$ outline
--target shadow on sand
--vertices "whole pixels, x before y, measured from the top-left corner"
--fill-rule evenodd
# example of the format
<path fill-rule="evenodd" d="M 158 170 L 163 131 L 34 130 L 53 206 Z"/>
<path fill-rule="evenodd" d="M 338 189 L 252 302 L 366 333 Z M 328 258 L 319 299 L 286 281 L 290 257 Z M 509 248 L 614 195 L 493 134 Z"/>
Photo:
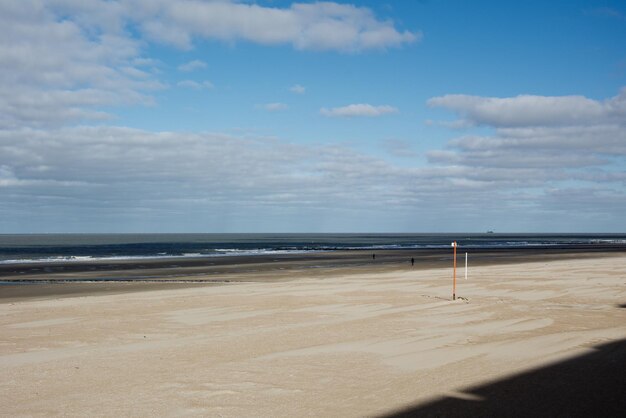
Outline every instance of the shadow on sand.
<path fill-rule="evenodd" d="M 593 347 L 593 351 L 584 355 L 523 373 L 484 385 L 466 388 L 463 392 L 463 399 L 449 396 L 424 404 L 412 406 L 383 416 L 388 418 L 423 417 L 619 417 L 626 417 L 626 339 Z"/>

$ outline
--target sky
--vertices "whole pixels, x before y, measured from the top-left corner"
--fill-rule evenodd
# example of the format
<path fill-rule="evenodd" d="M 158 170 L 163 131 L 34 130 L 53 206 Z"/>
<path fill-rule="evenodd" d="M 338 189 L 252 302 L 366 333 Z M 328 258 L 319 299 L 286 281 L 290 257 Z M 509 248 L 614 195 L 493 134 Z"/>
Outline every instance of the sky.
<path fill-rule="evenodd" d="M 455 1 L 433 0 L 320 2 L 205 0 L 25 0 L 0 2 L 0 233 L 281 232 L 626 232 L 626 4 L 622 1 Z"/>

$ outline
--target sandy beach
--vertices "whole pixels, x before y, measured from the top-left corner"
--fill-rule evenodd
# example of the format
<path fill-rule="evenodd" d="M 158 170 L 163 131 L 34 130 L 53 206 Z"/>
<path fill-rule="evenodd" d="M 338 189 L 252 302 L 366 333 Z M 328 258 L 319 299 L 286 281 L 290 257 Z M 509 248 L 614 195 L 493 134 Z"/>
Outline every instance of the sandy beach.
<path fill-rule="evenodd" d="M 471 266 L 467 282 L 459 272 L 457 300 L 453 302 L 451 268 L 411 268 L 407 265 L 356 266 L 318 270 L 291 268 L 277 280 L 247 281 L 255 272 L 248 272 L 245 280 L 155 288 L 134 287 L 124 292 L 126 283 L 109 283 L 107 292 L 41 295 L 36 298 L 3 298 L 0 303 L 0 416 L 168 416 L 269 417 L 319 416 L 346 417 L 383 416 L 619 416 L 626 406 L 626 255 L 617 253 L 590 256 Z M 268 279 L 277 271 L 264 271 Z"/>

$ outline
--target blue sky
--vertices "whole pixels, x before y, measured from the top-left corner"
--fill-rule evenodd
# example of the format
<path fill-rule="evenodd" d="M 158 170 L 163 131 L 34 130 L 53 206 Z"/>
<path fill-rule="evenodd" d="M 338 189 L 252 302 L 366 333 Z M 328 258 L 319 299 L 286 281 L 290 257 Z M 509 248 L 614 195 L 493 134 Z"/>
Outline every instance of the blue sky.
<path fill-rule="evenodd" d="M 452 232 L 626 232 L 623 214 L 626 201 L 626 5 L 617 1 L 389 1 L 334 2 L 157 0 L 30 0 L 0 3 L 0 233 L 29 232 Z"/>

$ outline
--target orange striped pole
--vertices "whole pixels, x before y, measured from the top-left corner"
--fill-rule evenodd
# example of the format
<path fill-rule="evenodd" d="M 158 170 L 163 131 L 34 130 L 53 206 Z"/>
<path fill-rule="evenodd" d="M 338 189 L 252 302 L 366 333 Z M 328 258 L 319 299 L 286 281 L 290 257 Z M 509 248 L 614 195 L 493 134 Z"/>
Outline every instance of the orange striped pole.
<path fill-rule="evenodd" d="M 453 248 L 453 263 L 454 267 L 453 272 L 454 270 L 453 277 L 453 300 L 456 300 L 456 273 L 457 259 L 456 255 L 457 249 L 457 243 L 455 240 L 452 244 Z"/>

